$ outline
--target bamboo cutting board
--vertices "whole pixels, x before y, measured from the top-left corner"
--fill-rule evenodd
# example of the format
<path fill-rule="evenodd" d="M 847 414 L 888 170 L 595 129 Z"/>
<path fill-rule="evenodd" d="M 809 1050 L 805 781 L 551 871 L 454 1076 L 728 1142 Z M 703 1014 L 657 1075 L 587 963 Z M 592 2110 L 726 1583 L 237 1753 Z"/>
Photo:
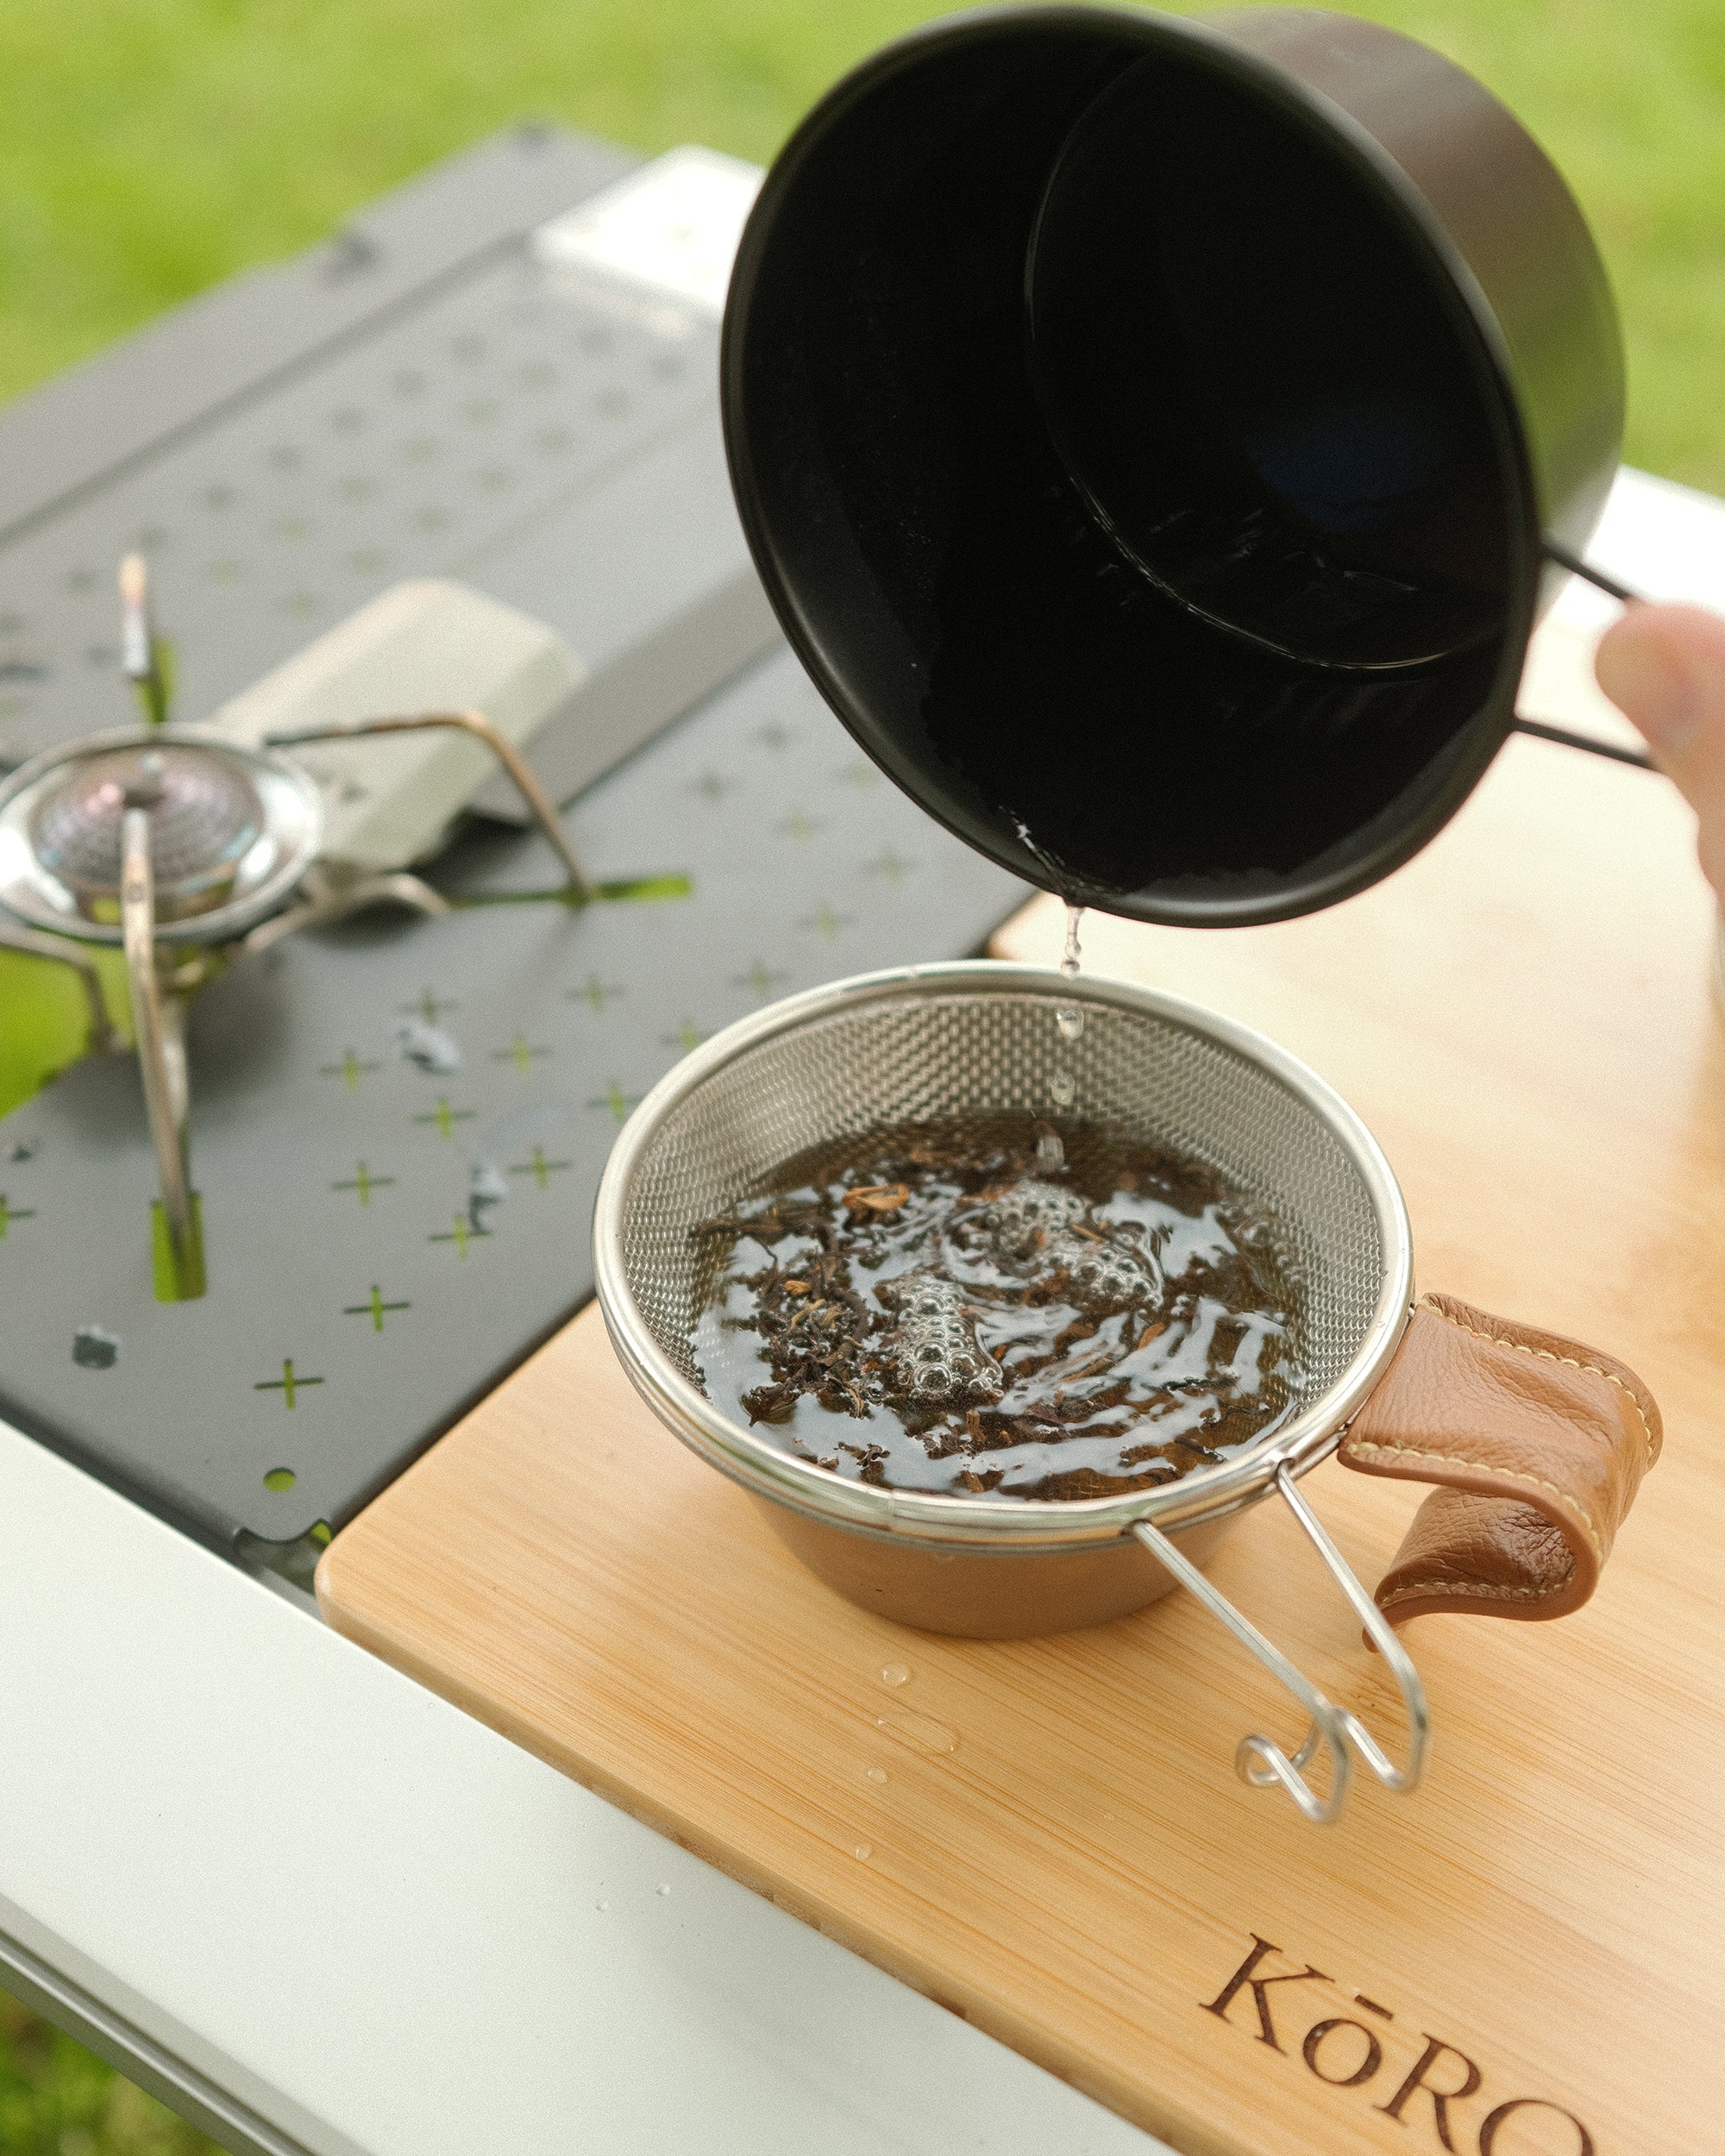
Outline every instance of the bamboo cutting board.
<path fill-rule="evenodd" d="M 331 1622 L 539 1754 L 1193 2156 L 1666 2155 L 1725 2148 L 1725 1056 L 1706 987 L 1712 907 L 1692 862 L 1687 816 L 1660 780 L 1516 740 L 1454 825 L 1390 883 L 1312 920 L 1207 937 L 1091 920 L 1086 964 L 1172 987 L 1264 1026 L 1333 1080 L 1375 1128 L 1408 1194 L 1421 1282 L 1617 1351 L 1646 1376 L 1665 1410 L 1667 1440 L 1591 1606 L 1551 1626 L 1440 1616 L 1409 1626 L 1437 1731 L 1426 1786 L 1397 1800 L 1361 1777 L 1342 1823 L 1321 1831 L 1233 1776 L 1233 1745 L 1247 1727 L 1297 1739 L 1296 1711 L 1185 1596 L 1094 1631 L 1013 1644 L 956 1641 L 900 1630 L 838 1601 L 790 1558 L 753 1502 L 681 1449 L 635 1400 L 592 1309 L 565 1330 L 336 1539 L 318 1583 Z M 1280 1507 L 1243 1519 L 1212 1573 L 1339 1700 L 1393 1733 L 1396 1695 Z M 1303 1485 L 1354 1564 L 1372 1579 L 1389 1559 L 1420 1494 L 1327 1464 Z M 1002 955 L 1053 958 L 1059 909 L 1038 904 L 1003 935 Z"/>

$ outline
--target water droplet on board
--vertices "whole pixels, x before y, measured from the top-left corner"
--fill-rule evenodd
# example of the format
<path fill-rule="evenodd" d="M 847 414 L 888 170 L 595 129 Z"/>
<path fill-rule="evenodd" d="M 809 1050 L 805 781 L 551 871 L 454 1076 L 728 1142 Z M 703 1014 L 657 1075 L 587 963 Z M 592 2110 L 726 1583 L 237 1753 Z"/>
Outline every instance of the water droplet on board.
<path fill-rule="evenodd" d="M 872 1856 L 872 1845 L 867 1842 L 860 1842 L 855 1846 L 854 1853 L 858 1859 L 866 1860 Z"/>
<path fill-rule="evenodd" d="M 608 1911 L 610 1904 L 606 1900 L 599 1900 L 595 1904 L 596 1910 L 601 1913 Z"/>
<path fill-rule="evenodd" d="M 883 1667 L 881 1672 L 881 1682 L 892 1686 L 901 1686 L 910 1680 L 912 1672 L 908 1666 L 901 1663 L 893 1663 Z"/>
<path fill-rule="evenodd" d="M 886 1770 L 877 1767 L 870 1767 L 865 1771 L 865 1778 L 875 1783 L 885 1783 L 888 1778 Z"/>
<path fill-rule="evenodd" d="M 662 1897 L 668 1896 L 672 1891 L 671 1886 L 667 1883 L 662 1883 L 656 1890 L 657 1895 Z"/>

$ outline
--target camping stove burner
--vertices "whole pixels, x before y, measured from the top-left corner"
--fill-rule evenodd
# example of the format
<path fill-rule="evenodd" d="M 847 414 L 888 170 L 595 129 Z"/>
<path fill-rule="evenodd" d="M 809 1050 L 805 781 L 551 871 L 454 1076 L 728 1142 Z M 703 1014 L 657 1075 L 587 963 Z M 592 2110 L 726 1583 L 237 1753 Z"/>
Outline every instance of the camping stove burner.
<path fill-rule="evenodd" d="M 144 818 L 152 873 L 152 940 L 214 950 L 229 947 L 284 908 L 316 863 L 323 818 L 317 788 L 304 769 L 279 755 L 188 731 L 154 727 L 126 729 L 85 737 L 45 753 L 0 780 L 0 906 L 31 928 L 87 943 L 122 944 L 126 820 L 135 813 Z"/>
<path fill-rule="evenodd" d="M 150 714 L 149 725 L 87 736 L 41 754 L 0 779 L 0 945 L 65 963 L 78 974 L 90 1008 L 92 1050 L 118 1044 L 91 943 L 123 947 L 133 1032 L 158 1169 L 166 1245 L 164 1300 L 193 1300 L 205 1292 L 202 1238 L 188 1171 L 188 1082 L 184 1023 L 188 997 L 217 971 L 302 928 L 328 925 L 383 901 L 436 917 L 449 911 L 448 901 L 406 865 L 357 870 L 318 858 L 324 822 L 318 786 L 302 765 L 277 752 L 310 742 L 433 731 L 461 733 L 484 744 L 514 783 L 568 878 L 562 896 L 582 906 L 597 895 L 571 847 L 555 806 L 520 751 L 485 715 L 468 710 L 336 719 L 268 736 L 259 748 L 171 728 L 163 648 L 150 625 L 147 566 L 131 555 L 119 572 L 127 671 Z"/>
<path fill-rule="evenodd" d="M 124 817 L 130 807 L 147 812 L 157 918 L 173 920 L 208 912 L 231 891 L 242 863 L 266 834 L 266 812 L 258 791 L 243 770 L 225 756 L 197 746 L 178 743 L 91 755 L 69 766 L 60 781 L 39 799 L 29 819 L 29 840 L 38 863 L 72 892 L 80 913 L 90 918 L 114 920 L 120 915 Z"/>

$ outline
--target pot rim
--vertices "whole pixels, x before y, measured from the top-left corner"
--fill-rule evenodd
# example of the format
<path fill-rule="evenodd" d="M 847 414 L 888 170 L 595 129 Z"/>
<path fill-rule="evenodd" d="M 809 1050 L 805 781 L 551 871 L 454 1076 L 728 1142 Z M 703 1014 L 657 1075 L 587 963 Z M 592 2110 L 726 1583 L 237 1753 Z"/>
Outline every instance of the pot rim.
<path fill-rule="evenodd" d="M 1142 1520 L 1171 1532 L 1225 1517 L 1267 1495 L 1283 1468 L 1297 1478 L 1326 1458 L 1394 1357 L 1410 1313 L 1412 1234 L 1402 1195 L 1381 1148 L 1354 1110 L 1314 1071 L 1260 1032 L 1184 998 L 1134 983 L 1087 975 L 1072 982 L 1053 969 L 983 959 L 893 968 L 837 981 L 785 999 L 725 1028 L 678 1063 L 638 1105 L 616 1141 L 597 1194 L 593 1233 L 597 1294 L 614 1348 L 636 1388 L 662 1421 L 699 1455 L 753 1492 L 829 1525 L 965 1549 L 1050 1552 L 1122 1537 Z M 1369 1190 L 1384 1255 L 1383 1286 L 1362 1342 L 1340 1377 L 1287 1422 L 1231 1458 L 1152 1490 L 1081 1501 L 994 1500 L 875 1488 L 797 1460 L 731 1420 L 676 1369 L 652 1335 L 630 1286 L 624 1253 L 624 1226 L 632 1180 L 669 1116 L 718 1072 L 774 1038 L 870 1003 L 950 995 L 1032 994 L 1101 1005 L 1171 1022 L 1245 1057 L 1276 1078 L 1322 1119 L 1345 1148 Z"/>

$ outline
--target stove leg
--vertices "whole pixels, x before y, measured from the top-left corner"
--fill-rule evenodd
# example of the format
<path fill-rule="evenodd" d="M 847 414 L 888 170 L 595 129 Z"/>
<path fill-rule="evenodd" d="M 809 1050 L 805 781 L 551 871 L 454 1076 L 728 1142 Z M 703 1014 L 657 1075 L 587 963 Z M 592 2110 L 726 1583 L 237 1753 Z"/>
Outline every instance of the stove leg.
<path fill-rule="evenodd" d="M 122 897 L 124 942 L 136 1044 L 177 1291 L 174 1300 L 191 1300 L 204 1292 L 201 1249 L 187 1174 L 189 1091 L 184 1036 L 185 999 L 161 987 L 154 950 L 155 917 L 148 813 L 135 806 L 124 813 Z"/>
<path fill-rule="evenodd" d="M 576 857 L 555 809 L 525 758 L 485 715 L 474 710 L 380 718 L 292 730 L 265 736 L 264 747 L 289 748 L 317 741 L 352 739 L 395 733 L 442 730 L 463 731 L 484 744 L 507 774 L 522 795 L 540 830 L 561 862 L 568 879 L 568 888 L 582 905 L 592 902 L 598 895 Z"/>
<path fill-rule="evenodd" d="M 362 873 L 351 881 L 335 873 L 329 863 L 318 863 L 302 882 L 300 900 L 283 912 L 270 917 L 247 935 L 237 946 L 241 956 L 253 956 L 300 930 L 332 925 L 375 905 L 392 902 L 430 918 L 442 918 L 453 911 L 448 900 L 419 876 L 405 870 L 377 874 Z"/>

